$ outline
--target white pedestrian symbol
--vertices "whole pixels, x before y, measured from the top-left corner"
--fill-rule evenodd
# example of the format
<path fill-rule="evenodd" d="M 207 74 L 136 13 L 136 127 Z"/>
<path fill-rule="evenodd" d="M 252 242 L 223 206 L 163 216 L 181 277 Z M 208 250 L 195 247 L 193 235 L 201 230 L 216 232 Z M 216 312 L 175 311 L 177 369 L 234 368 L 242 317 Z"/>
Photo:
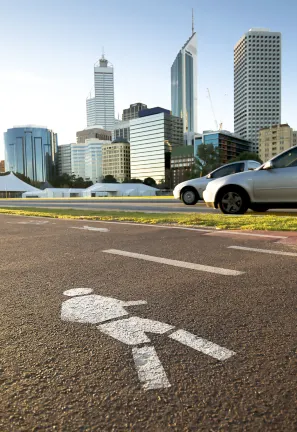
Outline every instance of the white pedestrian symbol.
<path fill-rule="evenodd" d="M 236 353 L 195 335 L 184 330 L 179 330 L 173 331 L 175 327 L 166 323 L 134 316 L 126 318 L 129 313 L 126 309 L 126 307 L 145 304 L 148 302 L 142 300 L 136 301 L 123 301 L 109 297 L 92 294 L 93 290 L 90 288 L 76 288 L 65 291 L 64 295 L 68 296 L 73 298 L 67 300 L 62 303 L 61 318 L 64 321 L 95 324 L 104 323 L 97 326 L 100 331 L 121 342 L 128 345 L 133 346 L 132 352 L 139 379 L 143 384 L 145 390 L 170 387 L 165 371 L 158 357 L 154 347 L 147 345 L 151 342 L 147 333 L 163 334 L 167 333 L 168 337 L 216 359 L 221 360 L 226 360 Z"/>

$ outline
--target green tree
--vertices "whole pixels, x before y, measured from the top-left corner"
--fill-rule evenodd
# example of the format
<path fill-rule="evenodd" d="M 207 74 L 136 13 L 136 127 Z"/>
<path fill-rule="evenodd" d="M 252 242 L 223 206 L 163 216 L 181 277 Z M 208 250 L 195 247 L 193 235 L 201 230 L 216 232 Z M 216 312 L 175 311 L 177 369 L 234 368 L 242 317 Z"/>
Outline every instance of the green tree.
<path fill-rule="evenodd" d="M 147 178 L 145 178 L 143 182 L 144 184 L 152 187 L 156 187 L 157 186 L 156 182 L 153 178 L 149 177 Z"/>
<path fill-rule="evenodd" d="M 117 182 L 116 178 L 112 175 L 107 175 L 102 179 L 102 183 L 117 183 Z"/>
<path fill-rule="evenodd" d="M 221 165 L 220 156 L 220 151 L 219 147 L 214 147 L 213 144 L 200 144 L 198 147 L 196 160 L 193 169 L 192 174 L 196 177 L 203 176 L 216 169 Z"/>
<path fill-rule="evenodd" d="M 21 180 L 28 184 L 31 184 L 31 179 L 23 174 L 18 172 L 16 172 L 13 174 Z"/>
<path fill-rule="evenodd" d="M 249 152 L 241 152 L 237 157 L 232 159 L 233 160 L 227 161 L 230 162 L 240 161 L 247 160 L 253 160 L 258 162 L 262 164 L 263 162 L 260 158 L 257 153 Z"/>
<path fill-rule="evenodd" d="M 141 183 L 142 185 L 143 181 L 139 179 L 132 179 L 128 182 L 131 183 Z"/>

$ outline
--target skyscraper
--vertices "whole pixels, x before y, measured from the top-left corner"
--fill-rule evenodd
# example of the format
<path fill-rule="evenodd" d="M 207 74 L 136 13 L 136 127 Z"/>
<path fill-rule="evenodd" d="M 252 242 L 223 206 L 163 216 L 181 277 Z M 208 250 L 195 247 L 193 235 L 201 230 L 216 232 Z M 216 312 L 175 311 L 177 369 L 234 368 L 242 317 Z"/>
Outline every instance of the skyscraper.
<path fill-rule="evenodd" d="M 172 115 L 184 118 L 183 119 L 183 127 L 184 133 L 189 132 L 197 132 L 197 39 L 196 34 L 194 31 L 194 25 L 192 25 L 192 34 L 190 37 L 180 50 L 171 68 L 171 107 Z"/>
<path fill-rule="evenodd" d="M 44 182 L 51 181 L 55 174 L 55 168 L 57 152 L 57 146 L 58 142 L 56 133 L 49 129 L 41 126 L 28 125 L 26 126 L 16 126 L 8 130 L 4 133 L 5 153 L 5 167 L 6 171 L 11 171 L 23 174 L 28 177 L 33 181 Z"/>
<path fill-rule="evenodd" d="M 86 101 L 87 115 L 87 127 L 98 126 L 106 130 L 111 131 L 114 127 L 114 73 L 113 68 L 103 54 L 101 58 L 94 66 L 94 92 L 90 94 Z"/>
<path fill-rule="evenodd" d="M 123 110 L 122 119 L 124 121 L 133 119 L 138 118 L 138 115 L 139 111 L 140 111 L 147 108 L 147 105 L 146 105 L 142 103 L 138 102 L 139 103 L 131 104 L 129 108 Z"/>
<path fill-rule="evenodd" d="M 181 118 L 172 116 L 168 110 L 158 107 L 141 111 L 139 118 L 130 121 L 130 145 L 131 167 L 131 178 L 137 178 L 143 180 L 147 177 L 152 177 L 158 182 L 165 180 L 166 184 L 170 186 L 170 166 L 171 152 L 174 147 L 183 145 L 183 123 Z"/>
<path fill-rule="evenodd" d="M 260 129 L 264 127 L 270 127 L 281 122 L 281 33 L 277 32 L 271 32 L 267 29 L 255 28 L 244 34 L 235 46 L 234 51 L 234 128 L 235 132 L 253 143 L 251 150 L 257 153 L 258 149 L 258 134 Z"/>

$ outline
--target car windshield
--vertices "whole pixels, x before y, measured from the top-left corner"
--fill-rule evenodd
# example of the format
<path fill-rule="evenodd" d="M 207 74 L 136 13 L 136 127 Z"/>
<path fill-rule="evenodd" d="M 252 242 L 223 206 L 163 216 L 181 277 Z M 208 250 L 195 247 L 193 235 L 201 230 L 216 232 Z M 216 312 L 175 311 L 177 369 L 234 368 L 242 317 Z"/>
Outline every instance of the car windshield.
<path fill-rule="evenodd" d="M 293 167 L 297 166 L 297 147 L 295 147 L 283 154 L 282 154 L 273 160 L 273 167 L 276 168 L 284 168 Z"/>

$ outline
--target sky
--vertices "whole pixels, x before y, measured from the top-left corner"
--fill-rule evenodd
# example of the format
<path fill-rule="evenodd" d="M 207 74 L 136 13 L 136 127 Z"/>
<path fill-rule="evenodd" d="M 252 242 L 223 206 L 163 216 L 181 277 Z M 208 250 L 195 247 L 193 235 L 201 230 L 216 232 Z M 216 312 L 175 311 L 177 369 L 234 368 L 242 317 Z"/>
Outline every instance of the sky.
<path fill-rule="evenodd" d="M 282 32 L 282 121 L 297 130 L 297 0 L 188 0 L 0 0 L 0 159 L 4 157 L 4 146 L 3 131 L 15 125 L 33 124 L 46 126 L 58 133 L 59 144 L 75 142 L 76 131 L 86 128 L 86 98 L 93 85 L 93 65 L 101 57 L 103 46 L 106 58 L 114 65 L 115 83 L 115 116 L 121 115 L 123 109 L 136 102 L 142 102 L 150 107 L 158 106 L 171 109 L 170 68 L 179 50 L 191 34 L 191 16 L 193 7 L 198 41 L 198 132 L 209 129 L 215 129 L 215 122 L 207 92 L 209 87 L 217 121 L 223 123 L 223 128 L 233 132 L 233 47 L 240 37 L 252 27 L 263 27 Z"/>

